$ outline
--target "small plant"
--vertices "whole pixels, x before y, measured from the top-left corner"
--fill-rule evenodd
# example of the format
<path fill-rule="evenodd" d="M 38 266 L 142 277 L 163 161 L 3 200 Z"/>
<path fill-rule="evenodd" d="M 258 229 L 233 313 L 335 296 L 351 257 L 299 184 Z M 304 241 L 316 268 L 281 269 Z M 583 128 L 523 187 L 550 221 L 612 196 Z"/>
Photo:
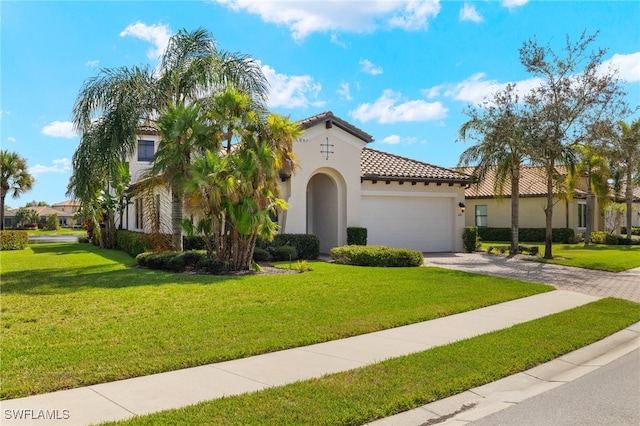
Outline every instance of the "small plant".
<path fill-rule="evenodd" d="M 480 246 L 480 239 L 478 233 L 478 227 L 465 227 L 463 231 L 463 236 L 462 234 L 463 241 L 463 245 L 465 252 L 470 253 L 476 251 Z"/>
<path fill-rule="evenodd" d="M 347 227 L 347 245 L 362 245 L 367 246 L 367 228 L 361 227 Z"/>
<path fill-rule="evenodd" d="M 301 260 L 296 263 L 295 268 L 297 270 L 300 272 L 307 272 L 312 270 L 307 261 L 305 260 Z"/>

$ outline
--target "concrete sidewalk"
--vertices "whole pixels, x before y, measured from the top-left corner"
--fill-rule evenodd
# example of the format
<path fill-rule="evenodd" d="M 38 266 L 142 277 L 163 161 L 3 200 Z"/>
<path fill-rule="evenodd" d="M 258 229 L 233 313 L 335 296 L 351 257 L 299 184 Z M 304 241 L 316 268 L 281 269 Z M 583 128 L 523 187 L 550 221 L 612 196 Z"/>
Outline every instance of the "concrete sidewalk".
<path fill-rule="evenodd" d="M 597 300 L 598 297 L 559 290 L 434 320 L 344 339 L 242 359 L 108 383 L 0 402 L 3 425 L 23 424 L 34 425 L 62 424 L 67 425 L 80 425 L 120 419 L 193 404 L 202 401 L 254 391 L 360 367 L 393 357 L 401 356 L 493 331 L 569 309 Z"/>

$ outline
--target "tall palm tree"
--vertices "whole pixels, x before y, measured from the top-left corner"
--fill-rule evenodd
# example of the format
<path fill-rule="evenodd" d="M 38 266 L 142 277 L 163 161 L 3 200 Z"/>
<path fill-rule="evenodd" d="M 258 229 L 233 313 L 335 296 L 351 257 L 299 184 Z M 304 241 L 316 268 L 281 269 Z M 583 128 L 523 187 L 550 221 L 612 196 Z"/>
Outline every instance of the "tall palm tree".
<path fill-rule="evenodd" d="M 155 120 L 171 105 L 195 103 L 225 90 L 230 86 L 250 95 L 255 102 L 264 103 L 267 94 L 268 84 L 257 62 L 247 56 L 218 50 L 212 34 L 201 28 L 191 32 L 183 30 L 171 37 L 167 49 L 162 56 L 157 70 L 146 67 L 103 69 L 98 76 L 85 81 L 79 93 L 73 108 L 73 120 L 76 128 L 83 133 L 90 132 L 96 117 L 104 117 L 106 137 L 99 139 L 100 145 L 112 148 L 107 151 L 119 159 L 125 158 L 134 152 L 138 129 L 141 123 Z M 174 248 L 181 249 L 181 228 L 176 225 L 181 221 L 182 210 L 172 205 L 172 210 L 177 216 L 172 223 L 175 244 L 180 243 Z M 178 203 L 177 198 L 172 196 L 172 202 Z"/>
<path fill-rule="evenodd" d="M 492 172 L 495 176 L 494 185 L 494 190 L 500 197 L 504 192 L 504 186 L 509 180 L 511 188 L 511 237 L 510 254 L 517 254 L 519 250 L 519 188 L 521 167 L 527 157 L 529 139 L 526 112 L 519 107 L 515 85 L 510 84 L 505 89 L 494 94 L 492 102 L 487 104 L 484 109 L 471 109 L 466 112 L 472 118 L 463 124 L 459 131 L 460 139 L 465 140 L 469 138 L 477 140 L 477 144 L 470 147 L 463 152 L 459 160 L 459 165 L 464 166 L 475 165 L 473 176 L 480 181 L 486 178 L 487 174 Z"/>
<path fill-rule="evenodd" d="M 28 171 L 26 159 L 20 157 L 17 153 L 6 150 L 0 151 L 0 230 L 4 230 L 4 220 L 5 198 L 10 193 L 13 198 L 17 198 L 23 193 L 29 191 L 32 187 L 34 182 L 34 178 Z"/>
<path fill-rule="evenodd" d="M 627 240 L 631 240 L 632 231 L 631 227 L 632 219 L 632 214 L 633 192 L 634 184 L 640 184 L 640 118 L 636 118 L 630 125 L 623 121 L 619 121 L 619 133 L 613 142 L 613 147 L 616 154 L 615 159 L 619 166 L 619 168 L 624 177 L 625 191 L 626 215 L 626 233 Z"/>

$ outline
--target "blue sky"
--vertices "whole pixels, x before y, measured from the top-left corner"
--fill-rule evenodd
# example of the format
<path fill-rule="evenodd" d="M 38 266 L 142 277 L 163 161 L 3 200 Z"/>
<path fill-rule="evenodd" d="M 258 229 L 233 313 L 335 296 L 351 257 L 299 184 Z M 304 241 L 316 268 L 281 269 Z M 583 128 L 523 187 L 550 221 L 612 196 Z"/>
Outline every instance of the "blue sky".
<path fill-rule="evenodd" d="M 70 124 L 72 106 L 83 81 L 104 68 L 150 64 L 154 67 L 171 34 L 181 29 L 193 30 L 201 26 L 213 32 L 221 49 L 248 54 L 260 61 L 264 72 L 271 84 L 270 109 L 299 120 L 328 110 L 375 136 L 371 147 L 447 167 L 454 166 L 467 144 L 456 142 L 458 130 L 466 117 L 461 113 L 468 104 L 476 104 L 496 89 L 512 81 L 526 88 L 532 81 L 518 61 L 518 50 L 531 36 L 560 50 L 567 35 L 575 41 L 583 31 L 600 31 L 595 47 L 608 48 L 607 62 L 619 70 L 633 106 L 640 104 L 640 1 L 538 1 L 516 0 L 494 1 L 247 1 L 243 0 L 103 2 L 85 1 L 1 1 L 0 147 L 24 156 L 36 181 L 34 188 L 19 199 L 6 199 L 8 206 L 18 207 L 33 199 L 51 204 L 65 200 L 66 185 L 71 174 L 70 161 L 79 141 Z"/>

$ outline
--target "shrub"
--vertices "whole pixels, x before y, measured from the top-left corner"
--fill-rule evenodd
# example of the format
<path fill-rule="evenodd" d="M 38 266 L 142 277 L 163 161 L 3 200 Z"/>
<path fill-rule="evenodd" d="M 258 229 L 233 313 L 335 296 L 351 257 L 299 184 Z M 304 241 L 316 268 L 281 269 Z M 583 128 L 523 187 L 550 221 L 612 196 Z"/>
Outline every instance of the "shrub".
<path fill-rule="evenodd" d="M 54 213 L 49 215 L 48 215 L 46 219 L 46 226 L 45 226 L 47 230 L 56 230 L 60 229 L 60 226 L 58 218 L 58 213 Z"/>
<path fill-rule="evenodd" d="M 276 234 L 272 242 L 261 241 L 256 246 L 268 250 L 269 250 L 272 255 L 276 247 L 286 245 L 292 246 L 296 249 L 298 258 L 308 260 L 318 259 L 320 243 L 318 237 L 312 234 Z"/>
<path fill-rule="evenodd" d="M 347 245 L 360 245 L 367 246 L 367 228 L 361 227 L 347 227 Z"/>
<path fill-rule="evenodd" d="M 631 234 L 636 236 L 640 236 L 640 227 L 632 227 L 631 230 L 632 231 Z M 622 228 L 621 226 L 621 233 L 622 235 L 626 235 L 627 233 L 627 229 L 624 225 Z"/>
<path fill-rule="evenodd" d="M 422 265 L 424 259 L 422 253 L 416 250 L 392 248 L 380 246 L 359 246 L 352 245 L 348 246 L 344 246 L 331 249 L 331 257 L 337 263 L 360 266 L 395 267 L 401 267 L 418 266 Z"/>
<path fill-rule="evenodd" d="M 203 236 L 183 236 L 183 251 L 194 250 L 206 250 L 205 237 Z M 209 237 L 212 242 L 213 247 L 213 237 Z"/>
<path fill-rule="evenodd" d="M 273 258 L 276 260 L 294 260 L 298 259 L 298 253 L 295 247 L 287 245 L 277 246 L 273 251 Z"/>
<path fill-rule="evenodd" d="M 150 256 L 154 254 L 155 253 L 149 252 L 145 252 L 138 254 L 136 257 L 136 259 L 138 266 L 144 267 L 148 267 L 147 260 Z"/>
<path fill-rule="evenodd" d="M 88 237 L 84 236 L 80 236 L 82 237 L 78 237 L 78 242 L 84 244 L 89 243 L 89 241 Z"/>
<path fill-rule="evenodd" d="M 148 234 L 137 232 L 122 230 L 117 230 L 116 235 L 116 248 L 125 252 L 132 257 L 136 257 L 141 253 L 148 251 L 151 247 Z"/>
<path fill-rule="evenodd" d="M 617 236 L 608 233 L 604 231 L 593 231 L 590 235 L 590 239 L 591 243 L 597 244 L 616 245 L 618 244 L 618 240 Z"/>
<path fill-rule="evenodd" d="M 28 248 L 28 235 L 26 231 L 4 230 L 0 232 L 0 250 L 20 250 Z"/>
<path fill-rule="evenodd" d="M 511 241 L 511 228 L 500 228 L 478 227 L 478 234 L 481 240 L 486 241 Z M 519 228 L 518 240 L 522 242 L 540 242 L 545 241 L 545 228 Z M 575 233 L 573 229 L 569 228 L 552 228 L 552 241 L 558 243 L 563 243 L 567 244 L 573 242 L 575 238 Z"/>
<path fill-rule="evenodd" d="M 519 252 L 525 254 L 529 254 L 533 256 L 537 255 L 539 252 L 539 247 L 537 246 L 528 246 L 520 245 L 518 248 Z"/>
<path fill-rule="evenodd" d="M 272 257 L 268 250 L 264 249 L 265 248 L 256 247 L 254 250 L 253 256 L 253 260 L 256 262 L 266 262 L 271 261 Z"/>
<path fill-rule="evenodd" d="M 226 271 L 225 265 L 223 261 L 217 259 L 213 259 L 204 257 L 196 264 L 196 270 L 213 274 L 218 275 L 225 273 Z"/>
<path fill-rule="evenodd" d="M 463 245 L 465 252 L 470 253 L 476 251 L 480 246 L 480 240 L 478 234 L 478 227 L 465 227 L 463 231 L 463 236 L 462 234 L 463 241 Z"/>

